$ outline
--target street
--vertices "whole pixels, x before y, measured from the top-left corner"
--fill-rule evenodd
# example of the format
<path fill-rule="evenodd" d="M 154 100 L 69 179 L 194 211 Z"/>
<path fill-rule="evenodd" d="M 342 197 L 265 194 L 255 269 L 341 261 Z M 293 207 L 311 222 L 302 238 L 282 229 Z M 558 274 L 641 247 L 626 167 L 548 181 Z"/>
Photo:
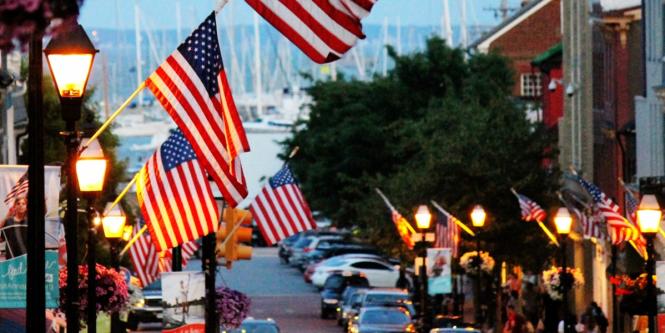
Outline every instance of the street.
<path fill-rule="evenodd" d="M 249 261 L 235 262 L 231 271 L 223 267 L 218 268 L 217 283 L 218 287 L 224 285 L 247 294 L 252 300 L 250 315 L 257 319 L 271 318 L 275 320 L 283 333 L 337 333 L 341 331 L 334 320 L 323 320 L 319 318 L 320 304 L 319 294 L 315 287 L 305 283 L 299 271 L 286 265 L 280 265 L 277 253 L 277 248 L 254 248 L 253 258 Z M 201 266 L 201 260 L 192 260 L 188 263 L 187 270 L 199 270 Z M 141 332 L 159 332 L 159 327 L 152 326 L 142 327 Z"/>

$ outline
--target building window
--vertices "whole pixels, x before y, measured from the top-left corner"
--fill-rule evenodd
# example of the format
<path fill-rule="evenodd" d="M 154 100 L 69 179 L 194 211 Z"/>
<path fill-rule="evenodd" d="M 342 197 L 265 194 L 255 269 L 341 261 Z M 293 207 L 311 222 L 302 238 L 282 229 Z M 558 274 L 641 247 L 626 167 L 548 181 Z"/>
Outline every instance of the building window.
<path fill-rule="evenodd" d="M 521 82 L 521 97 L 540 97 L 542 90 L 541 73 L 528 73 L 526 74 L 521 74 L 520 80 Z"/>

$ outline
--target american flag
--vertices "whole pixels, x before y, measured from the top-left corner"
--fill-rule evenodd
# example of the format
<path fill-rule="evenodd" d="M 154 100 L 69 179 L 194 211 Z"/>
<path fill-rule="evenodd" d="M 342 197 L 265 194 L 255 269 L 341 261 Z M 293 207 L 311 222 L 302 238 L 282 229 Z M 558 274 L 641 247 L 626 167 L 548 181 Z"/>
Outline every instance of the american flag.
<path fill-rule="evenodd" d="M 434 248 L 451 248 L 452 257 L 455 258 L 458 256 L 459 240 L 459 228 L 455 222 L 456 217 L 438 210 L 436 225 L 435 226 L 435 239 Z"/>
<path fill-rule="evenodd" d="M 639 229 L 637 222 L 637 211 L 639 204 L 638 200 L 632 192 L 624 185 L 625 210 L 626 216 L 628 220 L 634 227 Z M 639 239 L 635 240 L 636 249 L 641 255 L 647 253 L 646 248 L 646 239 L 640 234 Z"/>
<path fill-rule="evenodd" d="M 167 272 L 172 270 L 172 256 L 171 249 L 161 252 L 157 251 L 148 233 L 143 233 L 130 248 L 130 257 L 135 272 L 141 283 L 144 287 L 156 280 L 161 272 Z M 197 242 L 192 241 L 182 245 L 182 264 L 184 268 L 187 264 L 187 262 L 199 247 Z M 134 228 L 133 234 L 136 235 L 140 228 Z"/>
<path fill-rule="evenodd" d="M 7 195 L 3 202 L 7 205 L 13 205 L 13 201 L 17 198 L 27 195 L 29 184 L 27 170 L 18 180 Z"/>
<path fill-rule="evenodd" d="M 608 227 L 608 233 L 613 244 L 618 244 L 624 241 L 637 240 L 641 237 L 639 231 L 621 215 L 619 206 L 613 201 L 595 185 L 587 181 L 581 177 L 577 176 L 578 181 L 581 185 L 591 196 L 601 215 L 603 216 Z"/>
<path fill-rule="evenodd" d="M 272 245 L 285 238 L 303 231 L 316 228 L 316 224 L 314 220 L 311 212 L 303 196 L 288 165 L 284 165 L 267 183 L 249 206 L 251 212 L 264 239 L 268 245 Z"/>
<path fill-rule="evenodd" d="M 327 63 L 337 60 L 355 44 L 358 39 L 364 39 L 365 35 L 362 31 L 361 20 L 369 14 L 376 0 L 245 0 L 251 7 L 292 42 L 311 59 L 317 63 Z"/>
<path fill-rule="evenodd" d="M 606 237 L 602 231 L 603 223 L 603 217 L 600 213 L 600 211 L 594 204 L 591 214 L 585 210 L 581 210 L 574 208 L 569 207 L 569 210 L 572 211 L 577 221 L 579 222 L 583 229 L 583 234 L 585 238 L 605 239 Z"/>
<path fill-rule="evenodd" d="M 174 130 L 169 137 L 141 169 L 137 183 L 137 197 L 153 241 L 158 251 L 162 251 L 199 238 L 210 233 L 216 232 L 219 219 L 218 208 L 205 172 L 198 162 L 195 153 L 187 140 L 179 130 Z"/>
<path fill-rule="evenodd" d="M 234 207 L 247 196 L 247 189 L 238 154 L 249 150 L 249 145 L 234 103 L 223 66 L 218 39 L 214 11 L 159 67 L 146 81 L 146 85 L 169 114 L 191 144 L 201 164 L 217 184 L 228 204 Z"/>
<path fill-rule="evenodd" d="M 524 195 L 518 193 L 514 191 L 513 192 L 517 198 L 520 206 L 521 212 L 521 216 L 522 220 L 527 221 L 534 221 L 541 222 L 545 221 L 546 216 L 546 212 L 534 201 Z"/>
<path fill-rule="evenodd" d="M 415 245 L 413 240 L 411 236 L 414 234 L 409 227 L 410 227 L 410 224 L 396 209 L 392 208 L 391 214 L 391 218 L 394 224 L 397 229 L 398 233 L 402 240 L 409 249 L 413 249 L 414 245 Z"/>

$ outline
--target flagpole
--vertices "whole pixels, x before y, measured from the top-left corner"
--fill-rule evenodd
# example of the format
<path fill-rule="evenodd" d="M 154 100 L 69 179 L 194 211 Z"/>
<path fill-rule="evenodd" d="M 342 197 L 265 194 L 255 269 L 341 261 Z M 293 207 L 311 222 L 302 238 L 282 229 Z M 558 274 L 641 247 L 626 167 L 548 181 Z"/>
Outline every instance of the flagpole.
<path fill-rule="evenodd" d="M 556 238 L 548 229 L 544 224 L 544 223 L 539 220 L 536 221 L 541 228 L 544 232 L 555 245 L 560 246 L 559 242 L 556 239 Z"/>
<path fill-rule="evenodd" d="M 140 173 L 136 173 L 132 179 L 125 187 L 121 193 L 119 194 L 111 205 L 107 210 L 108 211 L 109 211 L 115 207 L 129 191 L 138 178 Z"/>
<path fill-rule="evenodd" d="M 392 211 L 396 211 L 395 207 L 392 205 L 388 199 L 379 188 L 375 188 L 375 190 L 378 194 L 383 199 L 386 204 Z M 411 223 L 406 223 L 405 225 L 411 234 L 415 234 L 416 232 L 411 225 Z"/>
<path fill-rule="evenodd" d="M 214 10 L 216 15 L 217 14 L 218 14 L 229 1 L 230 0 L 218 0 Z"/>
<path fill-rule="evenodd" d="M 122 257 L 137 240 L 147 229 L 147 225 L 144 225 L 127 243 L 120 253 L 119 252 L 119 257 Z"/>
<path fill-rule="evenodd" d="M 100 136 L 106 128 L 108 128 L 115 118 L 127 107 L 136 96 L 140 92 L 145 88 L 145 82 L 142 82 L 136 89 L 118 108 L 102 125 L 87 142 L 81 149 L 86 149 L 89 143 Z"/>
<path fill-rule="evenodd" d="M 475 233 L 463 223 L 453 216 L 453 221 L 453 222 L 470 235 L 470 236 L 475 237 Z M 433 200 L 431 200 L 432 205 L 436 208 L 442 213 L 450 217 L 452 215 L 445 210 L 439 204 Z"/>
<path fill-rule="evenodd" d="M 630 195 L 634 195 L 632 190 L 627 187 L 624 181 L 620 178 L 618 178 L 619 183 L 621 184 L 625 191 L 626 191 L 632 194 Z M 665 238 L 665 232 L 662 227 L 659 226 L 659 231 L 658 229 L 659 234 Z"/>

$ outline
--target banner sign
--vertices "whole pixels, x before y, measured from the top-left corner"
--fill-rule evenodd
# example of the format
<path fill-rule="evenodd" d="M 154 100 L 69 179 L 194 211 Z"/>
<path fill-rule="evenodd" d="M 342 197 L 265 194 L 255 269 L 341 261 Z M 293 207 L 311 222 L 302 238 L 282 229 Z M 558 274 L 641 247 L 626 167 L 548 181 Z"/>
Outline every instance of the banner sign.
<path fill-rule="evenodd" d="M 27 181 L 27 166 L 0 165 L 0 332 L 7 333 L 22 333 L 26 332 L 25 324 L 26 320 L 27 244 L 27 193 L 29 185 Z M 59 332 L 61 327 L 65 322 L 63 314 L 56 311 L 59 304 L 59 263 L 65 259 L 64 252 L 64 230 L 59 218 L 60 170 L 60 166 L 45 166 L 44 171 L 44 185 L 45 195 L 44 202 L 46 210 L 45 233 L 45 293 L 46 307 L 51 309 L 45 310 L 46 323 L 45 332 Z"/>
<path fill-rule="evenodd" d="M 165 272 L 161 273 L 162 283 L 163 323 L 163 332 L 176 333 L 204 333 L 205 329 L 205 278 L 203 272 L 186 271 L 188 272 Z"/>
<path fill-rule="evenodd" d="M 431 295 L 452 293 L 451 257 L 451 248 L 427 248 L 427 257 L 426 262 L 428 281 L 428 293 Z"/>
<path fill-rule="evenodd" d="M 659 290 L 665 290 L 665 261 L 656 261 L 656 288 Z M 658 313 L 665 313 L 665 294 L 660 293 L 657 297 L 657 305 Z"/>

